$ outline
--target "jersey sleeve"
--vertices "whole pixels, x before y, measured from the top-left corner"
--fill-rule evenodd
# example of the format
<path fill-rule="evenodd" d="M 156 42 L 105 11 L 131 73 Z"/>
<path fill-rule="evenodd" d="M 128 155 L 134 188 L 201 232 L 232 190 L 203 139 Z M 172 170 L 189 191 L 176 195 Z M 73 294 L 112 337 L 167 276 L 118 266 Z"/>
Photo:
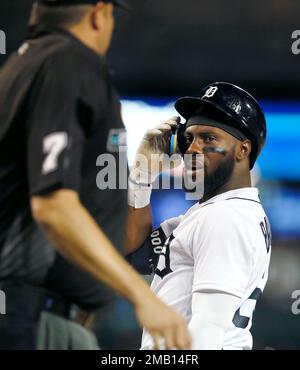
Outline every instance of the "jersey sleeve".
<path fill-rule="evenodd" d="M 84 118 L 84 104 L 80 96 L 80 70 L 77 63 L 70 61 L 71 56 L 58 55 L 47 61 L 39 73 L 33 85 L 28 105 L 28 118 L 26 124 L 27 168 L 30 195 L 36 195 L 63 188 L 68 188 L 76 191 L 80 188 L 81 166 L 81 160 L 85 141 Z"/>
<path fill-rule="evenodd" d="M 181 216 L 171 218 L 164 221 L 160 226 L 164 233 L 167 238 L 170 236 L 180 223 L 183 217 L 183 215 L 179 215 Z"/>
<path fill-rule="evenodd" d="M 200 217 L 204 217 L 196 225 L 192 238 L 192 247 L 194 259 L 194 271 L 193 292 L 209 290 L 228 293 L 240 297 L 244 294 L 251 275 L 254 263 L 254 258 L 253 247 L 249 233 L 239 218 L 237 212 L 228 207 L 212 206 Z"/>
<path fill-rule="evenodd" d="M 132 253 L 127 255 L 126 259 L 140 274 L 145 275 L 151 275 L 155 270 L 157 266 L 160 254 L 163 249 L 165 243 L 174 230 L 179 224 L 182 216 L 178 216 L 167 220 L 162 223 L 160 227 L 153 231 L 145 241 L 142 246 Z"/>

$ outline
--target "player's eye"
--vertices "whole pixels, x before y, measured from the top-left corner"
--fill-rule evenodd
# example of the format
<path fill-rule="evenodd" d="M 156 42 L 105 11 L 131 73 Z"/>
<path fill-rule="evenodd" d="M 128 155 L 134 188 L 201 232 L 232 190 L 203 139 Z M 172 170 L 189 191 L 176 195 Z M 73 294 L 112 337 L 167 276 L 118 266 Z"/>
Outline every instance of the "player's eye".
<path fill-rule="evenodd" d="M 207 144 L 212 143 L 216 140 L 216 137 L 212 135 L 205 135 L 203 139 L 204 143 L 209 143 Z"/>
<path fill-rule="evenodd" d="M 190 145 L 193 141 L 193 137 L 190 135 L 185 135 L 185 137 L 184 137 L 186 145 Z"/>

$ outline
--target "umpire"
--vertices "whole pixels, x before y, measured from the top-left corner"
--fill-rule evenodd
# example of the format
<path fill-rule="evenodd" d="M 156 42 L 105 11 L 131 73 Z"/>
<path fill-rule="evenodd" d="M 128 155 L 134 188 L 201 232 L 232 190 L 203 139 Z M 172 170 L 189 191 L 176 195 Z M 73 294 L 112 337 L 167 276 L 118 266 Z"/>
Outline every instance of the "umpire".
<path fill-rule="evenodd" d="M 89 329 L 95 311 L 110 303 L 114 297 L 111 288 L 133 303 L 139 321 L 152 335 L 155 343 L 164 338 L 172 348 L 189 349 L 190 341 L 185 321 L 156 298 L 147 285 L 125 261 L 116 250 L 122 248 L 127 212 L 127 190 L 99 190 L 96 185 L 97 171 L 96 160 L 99 155 L 109 152 L 118 160 L 118 147 L 124 144 L 125 131 L 120 112 L 120 104 L 104 58 L 110 43 L 114 25 L 113 6 L 126 7 L 122 0 L 45 0 L 34 4 L 30 22 L 31 36 L 10 58 L 0 72 L 0 288 L 6 295 L 6 315 L 0 315 L 0 349 L 98 349 L 95 337 Z"/>

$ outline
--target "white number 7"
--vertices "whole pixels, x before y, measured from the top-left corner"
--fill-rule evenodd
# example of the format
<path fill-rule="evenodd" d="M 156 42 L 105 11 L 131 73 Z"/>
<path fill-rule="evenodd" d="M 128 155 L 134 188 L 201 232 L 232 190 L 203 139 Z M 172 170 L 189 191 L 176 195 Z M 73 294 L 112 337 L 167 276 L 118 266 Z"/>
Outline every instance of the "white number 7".
<path fill-rule="evenodd" d="M 42 174 L 46 175 L 47 174 L 56 170 L 58 165 L 58 157 L 61 153 L 66 147 L 68 143 L 68 137 L 67 133 L 63 132 L 58 132 L 49 135 L 43 139 L 43 148 L 44 154 L 48 154 L 43 164 L 42 170 Z"/>

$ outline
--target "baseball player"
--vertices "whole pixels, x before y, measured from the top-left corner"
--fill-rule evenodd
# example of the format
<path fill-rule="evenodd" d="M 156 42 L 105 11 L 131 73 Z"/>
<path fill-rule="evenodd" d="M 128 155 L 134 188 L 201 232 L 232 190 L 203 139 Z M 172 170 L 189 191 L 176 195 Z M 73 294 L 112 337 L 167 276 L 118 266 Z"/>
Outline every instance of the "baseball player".
<path fill-rule="evenodd" d="M 183 215 L 167 220 L 156 230 L 152 231 L 150 200 L 152 183 L 158 175 L 162 167 L 154 164 L 154 154 L 162 154 L 168 152 L 168 138 L 180 122 L 177 116 L 145 134 L 137 153 L 151 159 L 151 166 L 135 165 L 130 173 L 130 184 L 129 203 L 131 207 L 131 222 L 128 226 L 128 260 L 143 274 L 150 274 L 154 270 L 154 276 L 151 287 L 158 296 L 188 320 L 193 339 L 192 349 L 239 349 L 250 350 L 252 346 L 252 337 L 250 331 L 255 305 L 262 293 L 267 281 L 271 250 L 271 234 L 268 220 L 260 201 L 258 189 L 251 186 L 250 172 L 266 141 L 266 124 L 264 115 L 258 103 L 249 93 L 233 84 L 218 82 L 210 85 L 202 90 L 200 97 L 181 97 L 176 103 L 175 108 L 186 120 L 178 130 L 178 145 L 182 154 L 199 155 L 204 157 L 204 188 L 203 197 Z M 148 332 L 144 329 L 141 349 L 151 349 L 156 348 Z M 198 171 L 196 158 L 190 170 L 192 174 Z M 160 349 L 167 344 L 162 341 Z"/>

